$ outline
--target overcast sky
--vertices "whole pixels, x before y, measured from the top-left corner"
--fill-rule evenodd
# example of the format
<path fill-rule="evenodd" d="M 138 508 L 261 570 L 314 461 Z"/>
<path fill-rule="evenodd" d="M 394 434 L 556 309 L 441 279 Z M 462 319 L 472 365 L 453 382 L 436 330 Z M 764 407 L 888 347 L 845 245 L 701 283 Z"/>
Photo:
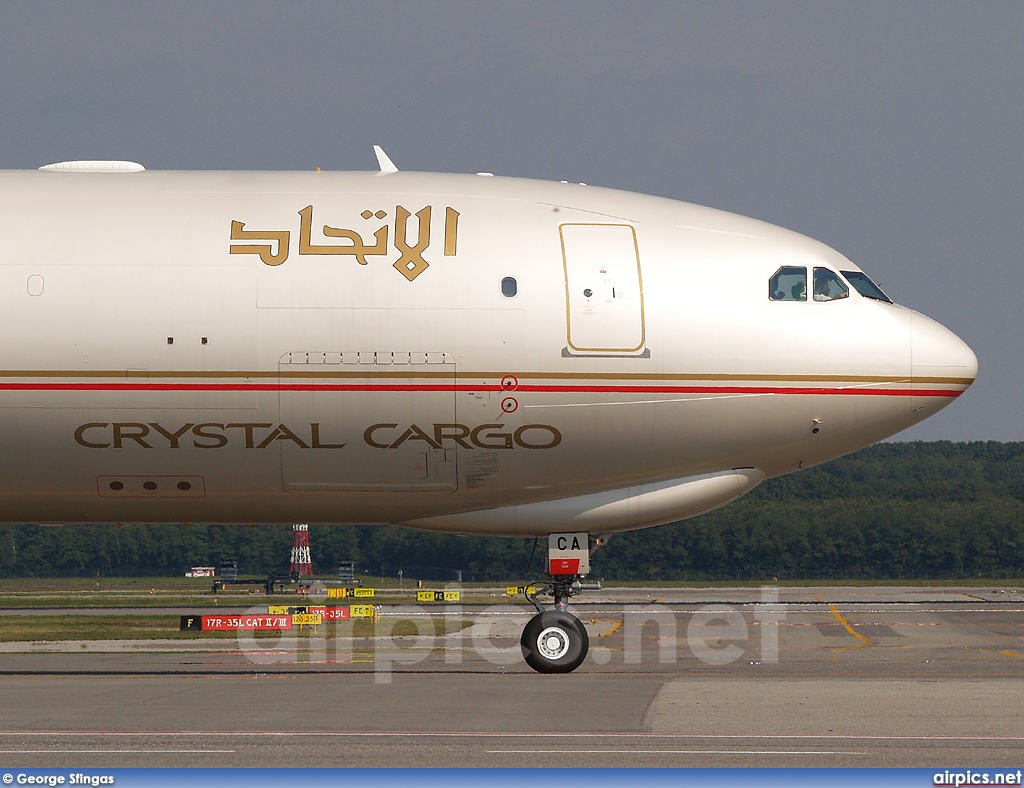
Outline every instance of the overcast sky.
<path fill-rule="evenodd" d="M 0 168 L 31 168 L 63 159 L 132 159 L 152 169 L 374 169 L 372 143 L 381 143 L 401 169 L 496 174 L 577 181 L 682 199 L 757 217 L 815 237 L 854 259 L 898 301 L 936 318 L 966 339 L 980 358 L 979 382 L 958 401 L 900 439 L 1023 440 L 1019 393 L 1024 386 L 1020 351 L 1024 330 L 1024 197 L 1024 2 L 601 3 L 591 2 L 228 3 L 58 2 L 6 0 L 0 8 Z"/>

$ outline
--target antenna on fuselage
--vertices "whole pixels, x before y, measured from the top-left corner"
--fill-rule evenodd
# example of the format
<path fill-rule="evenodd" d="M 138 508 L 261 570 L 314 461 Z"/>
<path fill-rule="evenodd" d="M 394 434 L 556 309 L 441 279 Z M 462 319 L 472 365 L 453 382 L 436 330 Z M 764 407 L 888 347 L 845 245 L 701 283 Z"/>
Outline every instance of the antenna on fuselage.
<path fill-rule="evenodd" d="M 397 167 L 383 149 L 378 145 L 372 145 L 377 158 L 381 174 L 388 174 L 398 172 L 398 168 Z"/>

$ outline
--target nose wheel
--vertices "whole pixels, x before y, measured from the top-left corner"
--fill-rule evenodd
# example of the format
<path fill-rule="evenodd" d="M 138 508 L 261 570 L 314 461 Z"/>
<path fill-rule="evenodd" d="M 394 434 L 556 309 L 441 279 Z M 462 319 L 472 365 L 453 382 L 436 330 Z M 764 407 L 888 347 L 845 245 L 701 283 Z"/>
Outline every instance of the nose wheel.
<path fill-rule="evenodd" d="M 520 642 L 524 659 L 531 668 L 540 673 L 568 673 L 581 666 L 589 650 L 589 639 L 583 624 L 567 610 L 567 600 L 586 588 L 600 589 L 600 583 L 585 584 L 581 581 L 590 570 L 589 557 L 592 549 L 591 540 L 587 533 L 555 534 L 549 536 L 549 558 L 548 562 L 550 585 L 539 593 L 553 596 L 553 609 L 546 609 L 530 591 L 525 595 L 538 611 L 525 627 Z M 604 543 L 602 539 L 594 539 L 594 547 Z"/>
<path fill-rule="evenodd" d="M 542 673 L 567 673 L 573 671 L 584 661 L 589 649 L 589 639 L 582 623 L 575 616 L 560 610 L 546 610 L 533 617 L 526 626 L 521 637 L 521 647 L 526 663 L 536 671 Z"/>

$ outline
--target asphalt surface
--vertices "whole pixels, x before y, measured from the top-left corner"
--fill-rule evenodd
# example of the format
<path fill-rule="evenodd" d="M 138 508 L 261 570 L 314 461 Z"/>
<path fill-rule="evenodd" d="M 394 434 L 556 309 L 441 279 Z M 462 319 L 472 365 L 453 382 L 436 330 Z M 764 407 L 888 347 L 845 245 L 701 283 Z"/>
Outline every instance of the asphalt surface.
<path fill-rule="evenodd" d="M 576 607 L 592 638 L 589 658 L 573 675 L 534 675 L 518 656 L 518 635 L 530 613 L 519 608 L 384 608 L 383 633 L 404 616 L 421 636 L 329 639 L 315 633 L 264 640 L 246 636 L 222 641 L 80 641 L 0 645 L 0 767 L 251 766 L 887 766 L 1019 768 L 1024 765 L 1024 596 L 1012 589 L 821 589 L 781 590 L 778 603 L 757 589 L 689 589 L 655 594 L 628 605 L 608 594 Z M 473 624 L 442 638 L 434 636 L 430 617 L 444 614 Z"/>

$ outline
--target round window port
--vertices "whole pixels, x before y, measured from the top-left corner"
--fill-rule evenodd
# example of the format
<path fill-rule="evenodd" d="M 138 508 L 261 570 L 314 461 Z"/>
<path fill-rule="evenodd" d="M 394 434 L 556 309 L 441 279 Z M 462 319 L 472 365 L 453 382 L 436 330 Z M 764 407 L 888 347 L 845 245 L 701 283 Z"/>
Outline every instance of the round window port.
<path fill-rule="evenodd" d="M 157 483 L 152 481 L 148 481 L 143 484 L 144 489 L 149 491 L 153 491 L 157 489 Z"/>
<path fill-rule="evenodd" d="M 186 481 L 182 481 L 177 484 L 177 488 L 181 491 L 187 491 L 191 490 L 192 484 Z"/>
<path fill-rule="evenodd" d="M 111 490 L 116 491 L 120 491 L 124 489 L 124 484 L 119 481 L 111 481 L 108 486 Z"/>
<path fill-rule="evenodd" d="M 588 298 L 592 297 L 593 293 L 594 292 L 590 289 L 588 288 L 583 291 L 584 297 Z"/>

